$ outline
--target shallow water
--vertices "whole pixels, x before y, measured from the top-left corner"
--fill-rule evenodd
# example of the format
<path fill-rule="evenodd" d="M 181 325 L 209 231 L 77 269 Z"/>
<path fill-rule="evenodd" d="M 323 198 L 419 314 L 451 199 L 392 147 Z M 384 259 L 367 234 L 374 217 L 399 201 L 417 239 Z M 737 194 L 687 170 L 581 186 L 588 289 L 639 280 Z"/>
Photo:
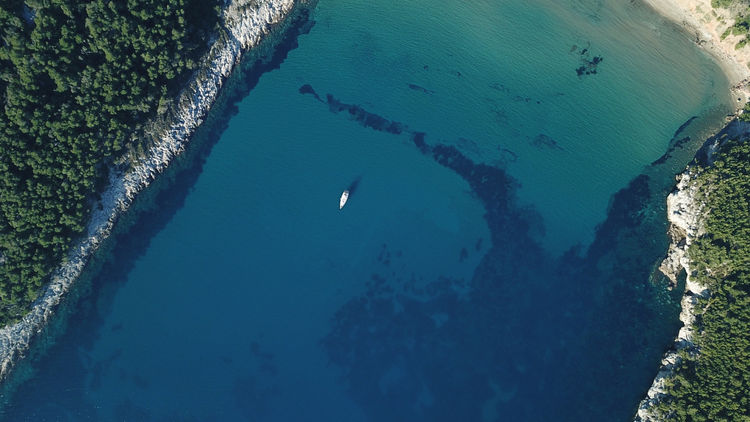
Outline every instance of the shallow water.
<path fill-rule="evenodd" d="M 676 331 L 676 303 L 660 279 L 648 280 L 666 246 L 663 196 L 708 131 L 727 109 L 727 83 L 715 65 L 676 30 L 638 4 L 616 1 L 485 1 L 473 2 L 326 0 L 318 3 L 311 31 L 281 49 L 291 49 L 279 69 L 266 72 L 236 107 L 216 107 L 216 126 L 158 183 L 132 228 L 115 239 L 99 273 L 68 302 L 71 310 L 45 338 L 50 339 L 15 376 L 20 384 L 3 409 L 6 420 L 229 420 L 282 421 L 627 420 L 650 383 L 662 352 Z M 348 205 L 337 210 L 339 194 L 356 182 Z M 700 116 L 675 137 L 675 131 L 693 116 Z"/>

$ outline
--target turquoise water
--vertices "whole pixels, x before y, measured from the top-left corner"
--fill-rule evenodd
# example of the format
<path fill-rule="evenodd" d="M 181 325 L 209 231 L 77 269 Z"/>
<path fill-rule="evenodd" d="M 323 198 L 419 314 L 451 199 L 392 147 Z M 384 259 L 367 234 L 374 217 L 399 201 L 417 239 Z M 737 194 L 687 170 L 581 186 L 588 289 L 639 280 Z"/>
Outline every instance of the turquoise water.
<path fill-rule="evenodd" d="M 16 375 L 14 393 L 6 392 L 5 419 L 15 421 L 76 420 L 190 421 L 215 420 L 302 421 L 627 420 L 650 383 L 661 355 L 677 329 L 676 297 L 651 270 L 666 249 L 663 199 L 678 172 L 727 110 L 727 83 L 716 67 L 682 35 L 636 3 L 613 1 L 485 1 L 472 2 L 324 0 L 317 5 L 309 32 L 299 29 L 283 42 L 270 66 L 248 69 L 231 91 L 241 100 L 235 106 L 220 106 L 189 152 L 141 200 L 131 228 L 114 238 L 99 270 L 69 299 L 66 309 Z M 339 193 L 354 185 L 348 206 L 338 211 Z M 239 82 L 261 76 L 248 94 Z M 693 116 L 698 116 L 676 136 L 675 132 Z"/>

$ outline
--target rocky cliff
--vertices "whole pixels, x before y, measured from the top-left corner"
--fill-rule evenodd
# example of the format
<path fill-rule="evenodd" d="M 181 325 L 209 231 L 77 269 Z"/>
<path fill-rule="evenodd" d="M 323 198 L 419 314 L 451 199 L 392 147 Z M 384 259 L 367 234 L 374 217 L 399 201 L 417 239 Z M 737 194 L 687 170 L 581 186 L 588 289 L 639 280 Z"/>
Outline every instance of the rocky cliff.
<path fill-rule="evenodd" d="M 706 297 L 709 293 L 705 287 L 691 279 L 691 271 L 688 249 L 693 240 L 702 234 L 703 230 L 701 223 L 703 214 L 706 209 L 706 202 L 700 186 L 695 181 L 695 174 L 690 168 L 679 176 L 676 188 L 667 198 L 667 209 L 670 226 L 669 232 L 672 240 L 666 257 L 659 268 L 676 285 L 681 273 L 686 274 L 686 286 L 681 302 L 680 320 L 684 323 L 679 331 L 672 348 L 662 360 L 660 369 L 644 400 L 640 404 L 635 420 L 645 422 L 658 420 L 649 409 L 664 396 L 665 380 L 670 377 L 674 369 L 680 362 L 679 352 L 697 353 L 694 342 L 695 309 L 698 297 Z"/>
<path fill-rule="evenodd" d="M 691 165 L 687 170 L 677 177 L 676 189 L 667 197 L 667 216 L 670 223 L 669 233 L 672 240 L 666 257 L 659 269 L 677 286 L 679 276 L 685 274 L 685 291 L 682 297 L 680 319 L 683 324 L 676 337 L 673 345 L 662 360 L 660 369 L 645 398 L 641 401 L 635 418 L 636 422 L 649 422 L 661 420 L 650 411 L 654 405 L 665 396 L 665 382 L 672 374 L 675 368 L 680 362 L 679 352 L 684 351 L 690 354 L 695 354 L 699 352 L 694 342 L 695 334 L 694 322 L 699 298 L 704 298 L 710 295 L 709 289 L 692 279 L 691 263 L 688 249 L 692 242 L 704 234 L 703 221 L 709 209 L 711 186 L 705 186 L 697 181 L 698 165 Z M 708 139 L 696 155 L 694 163 L 704 166 L 712 166 L 717 149 L 728 139 L 750 139 L 750 123 L 735 118 L 721 131 Z"/>

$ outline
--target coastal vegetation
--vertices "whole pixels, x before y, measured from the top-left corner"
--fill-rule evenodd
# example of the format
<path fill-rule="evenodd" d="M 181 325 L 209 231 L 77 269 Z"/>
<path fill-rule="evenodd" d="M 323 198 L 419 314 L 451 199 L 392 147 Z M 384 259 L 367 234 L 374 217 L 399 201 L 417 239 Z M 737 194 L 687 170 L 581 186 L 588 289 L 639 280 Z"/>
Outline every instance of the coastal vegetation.
<path fill-rule="evenodd" d="M 667 384 L 667 398 L 658 405 L 656 410 L 661 415 L 677 421 L 733 421 L 750 420 L 750 325 L 750 143 L 734 140 L 726 143 L 718 153 L 714 164 L 701 169 L 696 182 L 705 196 L 697 200 L 708 200 L 708 210 L 705 216 L 705 233 L 690 246 L 689 253 L 694 272 L 691 277 L 709 288 L 710 296 L 699 300 L 696 318 L 696 343 L 698 354 L 686 350 L 681 353 L 682 361 Z"/>
<path fill-rule="evenodd" d="M 723 32 L 720 39 L 724 39 L 730 35 L 736 35 L 741 37 L 735 46 L 735 49 L 739 49 L 745 46 L 748 42 L 748 34 L 750 31 L 750 3 L 746 0 L 712 0 L 711 3 L 712 7 L 717 8 L 723 8 L 732 9 L 734 17 L 734 23 Z"/>
<path fill-rule="evenodd" d="M 127 166 L 148 147 L 139 134 L 146 121 L 167 111 L 172 100 L 196 66 L 218 24 L 219 0 L 90 0 L 6 0 L 0 4 L 0 100 L 3 106 L 0 112 L 0 324 L 18 320 L 37 297 L 54 267 L 64 259 L 73 239 L 82 233 L 97 194 L 105 186 L 110 171 L 116 166 Z"/>

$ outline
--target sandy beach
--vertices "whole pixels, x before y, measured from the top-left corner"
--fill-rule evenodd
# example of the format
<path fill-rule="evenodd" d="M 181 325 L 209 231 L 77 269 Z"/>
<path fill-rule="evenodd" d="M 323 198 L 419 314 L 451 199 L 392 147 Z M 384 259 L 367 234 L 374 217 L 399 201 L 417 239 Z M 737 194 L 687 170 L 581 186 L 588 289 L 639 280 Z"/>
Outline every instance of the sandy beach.
<path fill-rule="evenodd" d="M 711 5 L 711 0 L 643 0 L 643 2 L 652 8 L 658 13 L 681 26 L 693 37 L 693 41 L 713 57 L 723 70 L 732 86 L 732 91 L 737 99 L 737 109 L 741 108 L 750 98 L 750 90 L 748 86 L 750 79 L 750 46 L 746 45 L 738 49 L 734 48 L 742 37 L 735 35 L 730 35 L 722 40 L 721 36 L 728 28 L 734 24 L 733 11 L 725 9 L 714 9 Z"/>

